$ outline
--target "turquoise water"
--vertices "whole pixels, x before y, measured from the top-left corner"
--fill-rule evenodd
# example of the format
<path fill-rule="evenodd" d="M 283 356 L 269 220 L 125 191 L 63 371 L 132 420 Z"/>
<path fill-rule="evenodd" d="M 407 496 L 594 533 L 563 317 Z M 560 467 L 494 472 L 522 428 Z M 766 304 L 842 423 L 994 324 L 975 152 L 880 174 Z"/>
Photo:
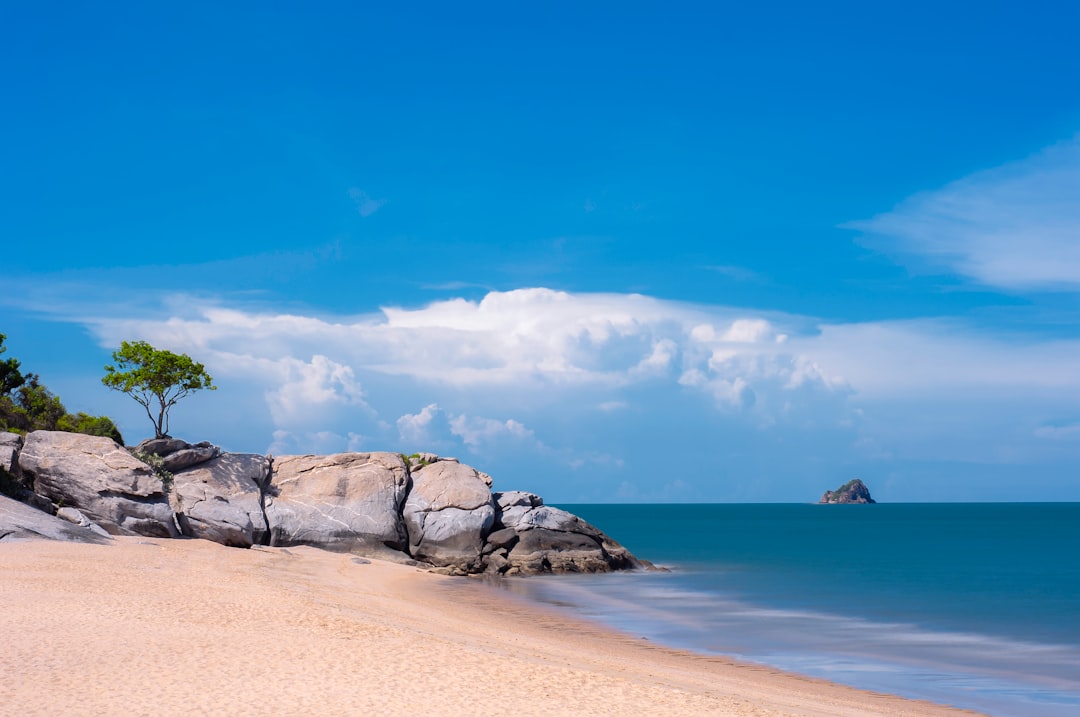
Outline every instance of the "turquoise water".
<path fill-rule="evenodd" d="M 1080 504 L 901 504 L 834 506 L 778 504 L 666 505 L 562 505 L 623 543 L 637 555 L 673 571 L 516 580 L 515 590 L 661 643 L 763 663 L 864 688 L 921 698 L 1011 717 L 1080 715 Z"/>

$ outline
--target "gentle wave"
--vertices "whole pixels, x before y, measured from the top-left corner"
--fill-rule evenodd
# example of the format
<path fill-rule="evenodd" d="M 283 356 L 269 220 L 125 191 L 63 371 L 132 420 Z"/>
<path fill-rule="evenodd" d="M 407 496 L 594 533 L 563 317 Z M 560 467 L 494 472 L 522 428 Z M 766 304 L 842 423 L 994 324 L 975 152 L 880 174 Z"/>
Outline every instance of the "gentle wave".
<path fill-rule="evenodd" d="M 1073 645 L 1027 642 L 998 636 L 964 632 L 931 630 L 911 622 L 886 622 L 820 611 L 751 604 L 733 595 L 694 587 L 695 572 L 666 574 L 637 573 L 595 576 L 571 576 L 509 581 L 511 589 L 532 598 L 669 646 L 723 655 L 866 688 L 1017 717 L 1063 717 L 1080 711 L 1080 649 Z"/>

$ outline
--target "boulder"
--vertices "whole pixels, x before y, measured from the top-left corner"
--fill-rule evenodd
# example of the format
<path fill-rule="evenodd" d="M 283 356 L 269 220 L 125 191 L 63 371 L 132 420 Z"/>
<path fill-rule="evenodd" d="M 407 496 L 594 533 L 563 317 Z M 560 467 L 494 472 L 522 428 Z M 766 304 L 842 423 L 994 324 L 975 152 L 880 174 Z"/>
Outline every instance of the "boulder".
<path fill-rule="evenodd" d="M 494 531 L 488 535 L 483 548 L 483 553 L 490 553 L 502 549 L 509 549 L 518 542 L 519 538 L 517 531 L 512 528 L 503 528 Z"/>
<path fill-rule="evenodd" d="M 265 509 L 271 533 L 271 546 L 311 545 L 333 550 L 378 554 L 386 550 L 405 551 L 408 537 L 400 517 L 402 505 L 408 489 L 409 474 L 401 456 L 395 453 L 377 452 L 373 453 L 347 453 L 325 456 L 279 456 L 274 459 L 270 485 L 266 490 Z"/>
<path fill-rule="evenodd" d="M 500 509 L 496 524 L 504 527 L 490 537 L 500 536 L 500 545 L 492 548 L 510 547 L 505 565 L 501 565 L 495 570 L 513 574 L 530 574 L 554 572 L 602 572 L 643 566 L 627 550 L 593 526 L 567 511 L 543 505 L 540 497 L 528 493 L 515 492 L 496 494 Z M 502 536 L 505 530 L 513 530 L 518 538 L 516 543 L 509 544 Z"/>
<path fill-rule="evenodd" d="M 151 468 L 135 458 L 111 439 L 66 432 L 36 431 L 29 434 L 19 455 L 19 467 L 28 486 L 37 494 L 57 503 L 76 508 L 113 535 L 142 535 L 158 537 L 177 537 L 179 533 L 161 481 Z"/>
<path fill-rule="evenodd" d="M 0 431 L 0 471 L 5 471 L 13 475 L 16 473 L 18 465 L 17 460 L 19 452 L 23 444 L 23 439 L 21 435 L 13 433 Z"/>
<path fill-rule="evenodd" d="M 534 508 L 542 506 L 543 502 L 541 497 L 532 493 L 521 491 L 493 492 L 493 497 L 497 506 L 497 520 L 502 526 L 512 527 L 516 526 L 520 519 Z"/>
<path fill-rule="evenodd" d="M 157 455 L 162 458 L 162 464 L 165 470 L 175 473 L 184 469 L 210 460 L 221 454 L 220 449 L 208 442 L 204 441 L 193 445 L 182 440 L 169 437 L 150 439 L 145 440 L 132 449 L 133 454 L 149 453 Z"/>
<path fill-rule="evenodd" d="M 267 542 L 269 537 L 267 524 L 263 509 L 261 490 L 269 473 L 270 463 L 266 457 L 254 454 L 226 453 L 193 467 L 174 474 L 170 502 L 176 514 L 179 525 L 184 535 L 208 540 L 229 546 L 246 547 Z M 179 455 L 191 449 L 182 449 L 168 457 Z"/>
<path fill-rule="evenodd" d="M 137 453 L 151 453 L 164 457 L 183 449 L 191 447 L 192 445 L 180 439 L 168 437 L 149 439 L 143 441 L 133 448 L 133 451 Z"/>
<path fill-rule="evenodd" d="M 189 467 L 209 461 L 219 455 L 219 449 L 211 445 L 204 446 L 192 446 L 175 451 L 163 457 L 163 467 L 170 472 L 175 473 Z"/>
<path fill-rule="evenodd" d="M 459 568 L 471 572 L 479 572 L 482 568 L 481 554 L 485 539 L 494 524 L 495 506 L 492 495 L 484 480 L 476 470 L 460 463 L 442 460 L 422 467 L 412 474 L 413 485 L 404 506 L 403 515 L 408 534 L 410 554 L 416 559 L 426 561 L 438 566 Z"/>
<path fill-rule="evenodd" d="M 88 526 L 78 526 L 7 497 L 0 495 L 0 542 L 17 540 L 46 539 L 103 544 L 110 542 L 112 538 L 99 528 L 96 532 L 88 521 Z"/>
<path fill-rule="evenodd" d="M 520 539 L 509 552 L 507 571 L 512 574 L 563 573 L 571 572 L 594 573 L 637 567 L 637 563 L 626 550 L 612 541 L 576 532 L 565 532 L 543 528 L 537 528 L 518 533 Z"/>

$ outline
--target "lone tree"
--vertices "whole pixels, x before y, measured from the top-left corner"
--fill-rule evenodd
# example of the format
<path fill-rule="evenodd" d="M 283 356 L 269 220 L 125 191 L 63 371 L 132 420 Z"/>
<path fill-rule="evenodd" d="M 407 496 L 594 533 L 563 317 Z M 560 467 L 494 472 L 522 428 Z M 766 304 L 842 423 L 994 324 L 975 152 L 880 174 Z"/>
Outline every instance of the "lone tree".
<path fill-rule="evenodd" d="M 195 362 L 186 354 L 177 354 L 164 350 L 158 350 L 145 341 L 125 342 L 112 355 L 116 365 L 105 365 L 106 374 L 101 381 L 108 388 L 126 393 L 143 406 L 155 429 L 155 438 L 167 437 L 169 428 L 169 410 L 182 398 L 195 391 L 203 389 L 216 390 L 211 377 L 205 370 L 203 364 Z"/>

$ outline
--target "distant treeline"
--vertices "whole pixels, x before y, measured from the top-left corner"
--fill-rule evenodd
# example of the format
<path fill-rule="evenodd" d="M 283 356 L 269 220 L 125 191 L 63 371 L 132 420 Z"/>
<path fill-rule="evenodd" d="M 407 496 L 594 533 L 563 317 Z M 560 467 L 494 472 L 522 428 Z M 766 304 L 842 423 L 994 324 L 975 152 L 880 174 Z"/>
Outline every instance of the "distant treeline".
<path fill-rule="evenodd" d="M 0 359 L 0 430 L 23 434 L 37 430 L 56 430 L 110 437 L 123 446 L 123 438 L 113 421 L 105 416 L 94 416 L 81 412 L 73 414 L 68 412 L 58 396 L 49 391 L 47 387 L 40 383 L 40 377 L 34 373 L 22 373 L 20 362 L 14 358 Z M 0 333 L 0 355 L 7 351 L 3 345 L 7 335 Z"/>

